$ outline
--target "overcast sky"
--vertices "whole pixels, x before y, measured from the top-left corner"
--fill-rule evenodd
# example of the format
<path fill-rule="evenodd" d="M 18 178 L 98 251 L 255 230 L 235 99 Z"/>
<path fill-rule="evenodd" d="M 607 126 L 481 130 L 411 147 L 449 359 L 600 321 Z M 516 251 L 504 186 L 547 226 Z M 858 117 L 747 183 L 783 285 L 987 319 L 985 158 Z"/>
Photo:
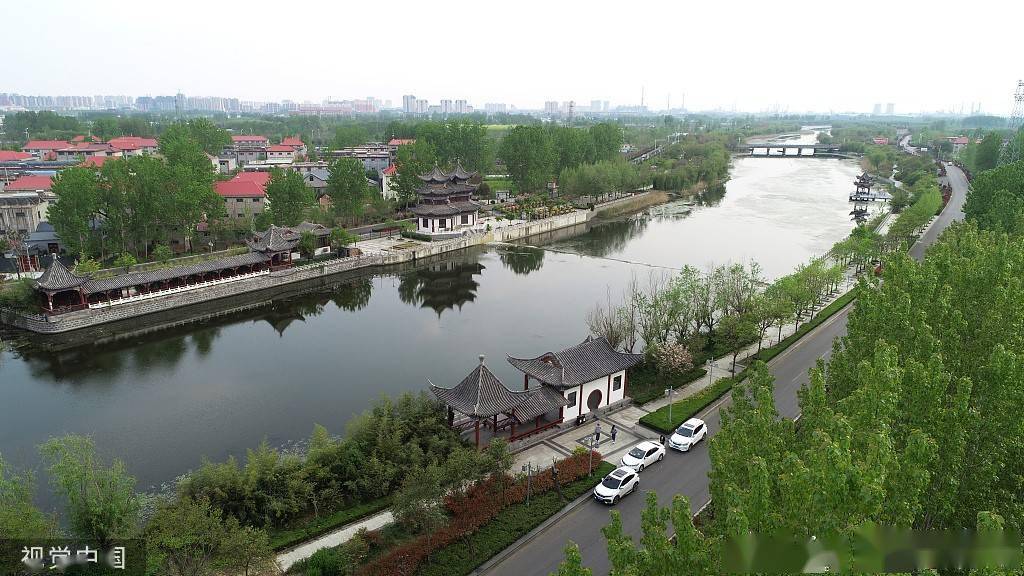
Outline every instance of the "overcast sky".
<path fill-rule="evenodd" d="M 988 113 L 1008 114 L 1017 80 L 1023 76 L 1019 24 L 1024 8 L 1019 2 L 795 1 L 604 1 L 522 0 L 501 2 L 397 1 L 264 1 L 78 2 L 48 0 L 6 3 L 0 11 L 4 41 L 0 91 L 27 94 L 96 94 L 230 96 L 250 100 L 337 100 L 376 96 L 400 106 L 403 93 L 431 100 L 463 98 L 481 109 L 487 101 L 538 109 L 547 100 L 574 100 L 582 106 L 597 98 L 618 105 L 639 105 L 643 88 L 649 108 L 684 105 L 691 110 L 709 109 L 870 112 L 875 103 L 894 103 L 896 113 L 970 108 L 976 102 Z"/>

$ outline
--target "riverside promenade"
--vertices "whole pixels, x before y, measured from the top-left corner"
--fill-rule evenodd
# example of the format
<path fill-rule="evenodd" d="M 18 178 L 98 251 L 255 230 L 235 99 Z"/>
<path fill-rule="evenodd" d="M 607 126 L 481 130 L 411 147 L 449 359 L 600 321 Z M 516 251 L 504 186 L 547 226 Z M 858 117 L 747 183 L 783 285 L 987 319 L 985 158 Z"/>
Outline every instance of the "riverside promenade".
<path fill-rule="evenodd" d="M 648 191 L 598 205 L 589 210 L 578 209 L 568 213 L 537 220 L 469 232 L 458 238 L 433 242 L 406 240 L 390 247 L 382 248 L 379 242 L 368 241 L 368 254 L 322 261 L 254 275 L 225 282 L 211 282 L 174 293 L 111 306 L 95 307 L 57 315 L 29 314 L 0 308 L 0 323 L 42 334 L 58 334 L 189 306 L 247 293 L 270 289 L 295 283 L 361 269 L 393 266 L 486 244 L 509 242 L 587 223 L 604 212 L 638 209 L 648 206 L 657 196 Z"/>

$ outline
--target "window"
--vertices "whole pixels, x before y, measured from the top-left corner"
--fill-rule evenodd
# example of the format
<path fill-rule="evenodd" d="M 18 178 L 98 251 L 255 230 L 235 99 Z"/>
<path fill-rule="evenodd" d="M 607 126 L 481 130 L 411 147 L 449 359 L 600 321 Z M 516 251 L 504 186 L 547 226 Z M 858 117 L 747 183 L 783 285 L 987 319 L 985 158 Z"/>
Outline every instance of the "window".
<path fill-rule="evenodd" d="M 622 375 L 618 375 L 620 376 L 615 376 L 613 379 L 613 383 L 612 390 L 616 391 L 621 389 L 622 385 Z"/>
<path fill-rule="evenodd" d="M 461 223 L 464 224 L 469 224 L 469 216 L 468 214 L 466 215 L 462 215 L 461 218 Z"/>
<path fill-rule="evenodd" d="M 235 200 L 237 204 L 238 203 L 244 202 L 244 199 L 240 198 L 236 198 Z"/>
<path fill-rule="evenodd" d="M 577 392 L 574 391 L 567 394 L 566 400 L 569 402 L 568 407 L 575 407 L 577 403 Z"/>

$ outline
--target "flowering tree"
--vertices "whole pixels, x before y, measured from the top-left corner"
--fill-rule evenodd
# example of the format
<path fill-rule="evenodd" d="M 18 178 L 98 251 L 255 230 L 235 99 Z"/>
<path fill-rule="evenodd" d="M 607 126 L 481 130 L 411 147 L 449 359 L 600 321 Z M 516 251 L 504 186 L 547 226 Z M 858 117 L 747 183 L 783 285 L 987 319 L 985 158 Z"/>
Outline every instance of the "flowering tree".
<path fill-rule="evenodd" d="M 685 345 L 677 343 L 667 343 L 657 346 L 654 350 L 654 359 L 659 371 L 665 375 L 676 375 L 684 373 L 693 368 L 693 358 L 691 353 Z"/>

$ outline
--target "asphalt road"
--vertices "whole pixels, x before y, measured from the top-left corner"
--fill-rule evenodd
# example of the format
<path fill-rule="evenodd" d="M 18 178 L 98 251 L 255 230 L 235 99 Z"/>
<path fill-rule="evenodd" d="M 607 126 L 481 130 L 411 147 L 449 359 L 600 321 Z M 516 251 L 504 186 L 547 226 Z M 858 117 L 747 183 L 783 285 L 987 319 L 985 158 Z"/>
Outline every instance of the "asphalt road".
<path fill-rule="evenodd" d="M 567 514 L 534 539 L 518 548 L 484 574 L 490 575 L 525 576 L 546 576 L 555 570 L 564 557 L 564 548 L 569 540 L 577 542 L 585 564 L 597 574 L 605 574 L 610 570 L 605 541 L 600 531 L 609 522 L 609 507 L 591 500 Z M 661 506 L 667 506 L 675 494 L 687 495 L 694 513 L 709 501 L 709 478 L 710 464 L 707 441 L 703 441 L 687 454 L 669 450 L 666 459 L 641 473 L 640 491 L 619 502 L 616 507 L 621 513 L 624 531 L 638 540 L 640 533 L 640 515 L 645 503 L 643 492 L 654 490 Z M 808 381 L 808 372 L 819 358 L 827 358 L 831 351 L 833 340 L 845 334 L 847 318 L 851 309 L 849 305 L 771 361 L 769 367 L 775 379 L 775 400 L 778 411 L 783 417 L 794 418 L 799 414 L 797 391 Z M 967 189 L 966 179 L 959 169 L 949 165 L 947 174 L 954 191 L 949 204 L 936 222 L 911 250 L 911 255 L 919 260 L 926 249 L 950 223 L 963 218 L 962 208 Z M 720 427 L 720 408 L 730 401 L 727 395 L 698 415 L 708 423 L 710 435 L 714 435 Z"/>

